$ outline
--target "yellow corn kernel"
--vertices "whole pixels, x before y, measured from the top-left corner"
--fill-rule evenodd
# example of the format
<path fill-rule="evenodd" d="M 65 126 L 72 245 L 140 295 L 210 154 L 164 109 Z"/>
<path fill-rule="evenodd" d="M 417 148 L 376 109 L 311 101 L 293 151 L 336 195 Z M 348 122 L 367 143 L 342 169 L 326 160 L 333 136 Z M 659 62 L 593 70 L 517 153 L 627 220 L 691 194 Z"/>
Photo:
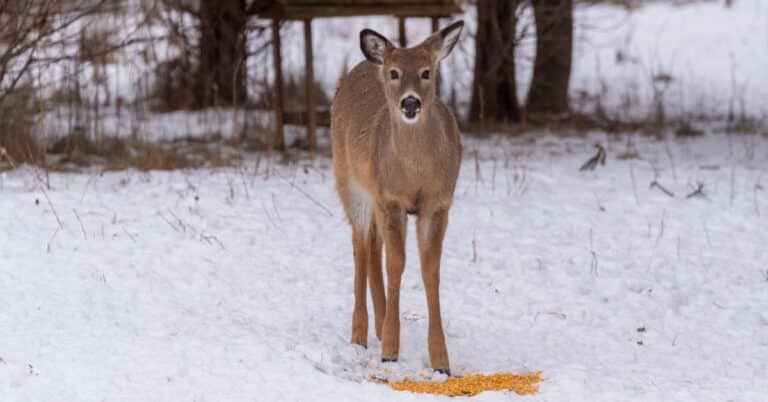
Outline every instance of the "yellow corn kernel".
<path fill-rule="evenodd" d="M 443 382 L 412 381 L 408 380 L 388 384 L 397 391 L 408 391 L 418 393 L 426 393 L 450 396 L 473 396 L 485 391 L 502 391 L 506 390 L 513 391 L 520 395 L 536 394 L 538 390 L 538 385 L 543 379 L 540 372 L 522 375 L 501 373 L 488 375 L 474 374 L 461 377 L 452 377 Z"/>

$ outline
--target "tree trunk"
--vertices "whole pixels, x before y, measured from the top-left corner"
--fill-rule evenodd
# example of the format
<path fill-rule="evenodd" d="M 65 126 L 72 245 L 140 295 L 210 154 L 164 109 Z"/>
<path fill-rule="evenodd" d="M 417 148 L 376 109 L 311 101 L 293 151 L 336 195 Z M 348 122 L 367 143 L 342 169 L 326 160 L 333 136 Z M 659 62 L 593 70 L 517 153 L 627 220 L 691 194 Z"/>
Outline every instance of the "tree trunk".
<path fill-rule="evenodd" d="M 520 121 L 520 114 L 515 77 L 515 62 L 514 57 L 516 42 L 517 9 L 521 0 L 478 0 L 477 5 L 478 17 L 473 88 L 469 118 L 470 123 L 511 123 Z"/>
<path fill-rule="evenodd" d="M 237 103 L 243 103 L 246 98 L 245 74 L 245 41 L 246 13 L 245 0 L 223 0 L 219 1 L 203 0 L 200 4 L 200 27 L 201 31 L 200 48 L 200 63 L 198 73 L 198 94 L 199 106 L 204 107 L 218 105 L 231 105 Z"/>
<path fill-rule="evenodd" d="M 533 118 L 558 118 L 567 115 L 569 110 L 568 91 L 572 59 L 573 37 L 573 0 L 533 0 L 533 5 L 536 28 L 536 55 L 533 76 L 528 96 L 526 109 L 529 116 Z"/>

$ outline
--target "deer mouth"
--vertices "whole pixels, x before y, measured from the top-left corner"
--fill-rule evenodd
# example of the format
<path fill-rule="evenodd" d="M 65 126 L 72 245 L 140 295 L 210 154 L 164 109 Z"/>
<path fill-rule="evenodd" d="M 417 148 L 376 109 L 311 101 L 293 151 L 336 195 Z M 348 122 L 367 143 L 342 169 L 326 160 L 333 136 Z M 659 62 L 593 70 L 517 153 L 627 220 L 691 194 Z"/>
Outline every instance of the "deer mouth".
<path fill-rule="evenodd" d="M 408 96 L 402 100 L 400 105 L 404 120 L 408 123 L 412 123 L 417 120 L 417 116 L 421 111 L 421 101 L 413 96 Z"/>

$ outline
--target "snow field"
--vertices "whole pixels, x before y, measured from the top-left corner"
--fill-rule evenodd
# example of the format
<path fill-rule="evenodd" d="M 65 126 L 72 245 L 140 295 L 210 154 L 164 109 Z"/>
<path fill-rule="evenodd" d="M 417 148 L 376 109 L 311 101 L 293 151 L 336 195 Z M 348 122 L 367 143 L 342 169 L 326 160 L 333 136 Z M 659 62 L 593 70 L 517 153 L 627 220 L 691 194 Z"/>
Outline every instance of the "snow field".
<path fill-rule="evenodd" d="M 6 401 L 187 401 L 423 400 L 440 398 L 395 392 L 368 379 L 430 376 L 426 344 L 426 306 L 412 226 L 410 230 L 401 299 L 402 323 L 400 362 L 380 364 L 371 308 L 368 350 L 348 344 L 353 299 L 350 231 L 334 192 L 329 160 L 321 158 L 289 165 L 273 164 L 249 158 L 244 168 L 164 172 L 50 173 L 51 189 L 44 193 L 31 167 L 0 174 L 0 393 Z M 453 373 L 541 370 L 547 379 L 538 396 L 526 397 L 503 393 L 481 393 L 475 400 L 658 401 L 759 401 L 768 391 L 768 191 L 765 178 L 768 144 L 764 137 L 709 134 L 698 138 L 660 140 L 593 133 L 585 137 L 554 137 L 539 132 L 536 137 L 482 141 L 465 139 L 465 156 L 443 252 L 441 303 Z M 608 162 L 591 173 L 577 170 L 592 153 L 595 140 L 608 149 Z M 706 198 L 684 198 L 701 181 Z M 655 179 L 675 195 L 671 198 L 648 184 Z"/>

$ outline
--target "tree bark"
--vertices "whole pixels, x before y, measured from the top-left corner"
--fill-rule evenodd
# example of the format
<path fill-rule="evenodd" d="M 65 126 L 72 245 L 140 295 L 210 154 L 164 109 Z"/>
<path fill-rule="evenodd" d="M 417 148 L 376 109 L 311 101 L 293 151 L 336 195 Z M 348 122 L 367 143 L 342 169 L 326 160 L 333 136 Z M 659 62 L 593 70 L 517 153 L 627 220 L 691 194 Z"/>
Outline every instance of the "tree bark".
<path fill-rule="evenodd" d="M 200 27 L 201 31 L 200 48 L 200 63 L 198 73 L 198 94 L 199 106 L 203 107 L 219 105 L 230 105 L 244 102 L 246 98 L 245 40 L 246 14 L 245 0 L 223 0 L 219 1 L 204 0 L 200 1 Z"/>
<path fill-rule="evenodd" d="M 526 111 L 531 118 L 557 118 L 565 116 L 569 111 L 568 93 L 572 59 L 573 39 L 573 0 L 532 0 L 536 25 L 536 55 L 533 76 L 527 99 Z"/>
<path fill-rule="evenodd" d="M 478 0 L 477 5 L 478 17 L 473 88 L 469 118 L 470 123 L 511 123 L 520 121 L 520 110 L 517 98 L 517 87 L 515 79 L 515 63 L 514 56 L 516 44 L 517 9 L 521 0 Z"/>

